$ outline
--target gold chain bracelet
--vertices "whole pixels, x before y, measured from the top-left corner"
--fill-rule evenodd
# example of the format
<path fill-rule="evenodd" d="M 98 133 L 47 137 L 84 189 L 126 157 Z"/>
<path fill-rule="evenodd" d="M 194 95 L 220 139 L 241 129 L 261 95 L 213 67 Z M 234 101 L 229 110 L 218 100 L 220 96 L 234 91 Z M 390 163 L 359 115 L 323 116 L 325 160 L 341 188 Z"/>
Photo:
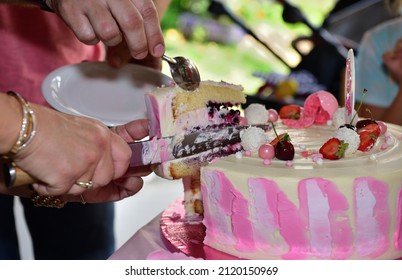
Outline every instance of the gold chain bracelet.
<path fill-rule="evenodd" d="M 39 195 L 38 193 L 34 193 L 31 198 L 32 201 L 35 207 L 40 207 L 55 208 L 59 208 L 57 209 L 63 208 L 66 203 L 59 198 L 54 196 L 49 196 Z"/>
<path fill-rule="evenodd" d="M 6 92 L 17 99 L 21 105 L 23 110 L 23 118 L 21 127 L 18 138 L 16 142 L 8 153 L 1 156 L 7 159 L 13 157 L 21 150 L 27 146 L 33 139 L 36 133 L 36 120 L 35 115 L 28 102 L 19 94 L 13 91 Z"/>

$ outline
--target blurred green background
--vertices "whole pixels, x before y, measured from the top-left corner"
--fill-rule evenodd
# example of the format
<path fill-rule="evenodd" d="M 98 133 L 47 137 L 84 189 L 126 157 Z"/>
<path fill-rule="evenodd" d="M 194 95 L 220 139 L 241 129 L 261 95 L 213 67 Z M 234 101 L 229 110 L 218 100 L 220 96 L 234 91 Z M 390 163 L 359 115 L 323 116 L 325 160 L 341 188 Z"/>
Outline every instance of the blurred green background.
<path fill-rule="evenodd" d="M 165 33 L 166 53 L 170 56 L 185 56 L 193 60 L 199 69 L 202 80 L 213 80 L 218 81 L 223 80 L 231 83 L 240 84 L 244 87 L 247 94 L 254 94 L 263 83 L 262 80 L 253 76 L 255 72 L 267 73 L 274 72 L 285 74 L 289 73 L 289 68 L 283 63 L 265 47 L 253 38 L 247 35 L 226 16 L 216 17 L 208 11 L 210 0 L 172 0 L 171 4 L 162 21 L 162 27 Z M 310 29 L 301 23 L 293 24 L 285 23 L 282 18 L 283 6 L 272 0 L 222 0 L 222 2 L 229 11 L 247 25 L 265 43 L 290 65 L 295 66 L 300 62 L 300 56 L 291 46 L 291 41 L 298 37 L 311 34 Z M 335 0 L 289 0 L 288 2 L 299 8 L 309 21 L 316 26 L 321 26 L 325 17 L 335 4 Z M 168 65 L 163 63 L 163 72 L 169 75 Z"/>

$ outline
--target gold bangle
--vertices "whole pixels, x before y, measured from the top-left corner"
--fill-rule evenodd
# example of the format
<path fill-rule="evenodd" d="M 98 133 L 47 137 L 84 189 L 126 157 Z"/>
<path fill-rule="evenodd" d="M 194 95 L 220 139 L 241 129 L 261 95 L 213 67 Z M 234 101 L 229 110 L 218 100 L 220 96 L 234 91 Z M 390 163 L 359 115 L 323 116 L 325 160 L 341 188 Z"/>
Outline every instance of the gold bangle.
<path fill-rule="evenodd" d="M 19 94 L 13 91 L 6 92 L 17 99 L 21 105 L 23 110 L 23 118 L 18 138 L 16 142 L 8 153 L 1 156 L 7 159 L 13 157 L 21 150 L 27 146 L 33 139 L 36 133 L 36 120 L 35 115 L 28 102 Z"/>

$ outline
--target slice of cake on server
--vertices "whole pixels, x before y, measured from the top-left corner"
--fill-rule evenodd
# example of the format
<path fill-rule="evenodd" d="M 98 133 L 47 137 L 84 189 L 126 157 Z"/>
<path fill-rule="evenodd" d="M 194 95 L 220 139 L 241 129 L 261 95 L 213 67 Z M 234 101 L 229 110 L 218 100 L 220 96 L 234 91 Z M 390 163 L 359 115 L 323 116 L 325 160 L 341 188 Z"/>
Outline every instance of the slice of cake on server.
<path fill-rule="evenodd" d="M 186 214 L 203 214 L 199 178 L 200 167 L 217 158 L 231 154 L 241 150 L 239 131 L 240 112 L 236 107 L 246 102 L 245 95 L 241 86 L 224 82 L 202 81 L 198 89 L 194 91 L 186 91 L 175 85 L 161 87 L 147 94 L 145 98 L 150 126 L 150 138 L 156 138 L 173 136 L 178 137 L 200 132 L 204 134 L 205 140 L 198 137 L 196 141 L 184 143 L 181 150 L 188 155 L 179 159 L 162 162 L 155 171 L 159 176 L 169 179 L 183 179 L 185 195 L 185 202 Z M 209 150 L 203 151 L 207 145 Z M 200 142 L 206 144 L 201 146 Z"/>

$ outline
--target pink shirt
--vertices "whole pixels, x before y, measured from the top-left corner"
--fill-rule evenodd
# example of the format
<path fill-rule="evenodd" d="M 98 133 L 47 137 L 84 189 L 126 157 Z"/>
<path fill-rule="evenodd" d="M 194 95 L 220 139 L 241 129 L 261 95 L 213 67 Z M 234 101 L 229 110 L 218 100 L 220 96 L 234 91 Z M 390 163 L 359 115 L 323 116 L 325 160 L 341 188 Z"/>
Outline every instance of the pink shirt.
<path fill-rule="evenodd" d="M 0 91 L 4 91 L 13 90 L 18 92 L 30 101 L 36 103 L 43 104 L 47 104 L 41 93 L 41 83 L 48 73 L 62 66 L 69 64 L 78 63 L 85 60 L 92 61 L 103 60 L 105 53 L 103 45 L 99 44 L 95 46 L 88 46 L 80 42 L 73 33 L 57 15 L 47 12 L 42 11 L 38 8 L 34 7 L 21 7 L 13 5 L 4 4 L 0 4 Z"/>

